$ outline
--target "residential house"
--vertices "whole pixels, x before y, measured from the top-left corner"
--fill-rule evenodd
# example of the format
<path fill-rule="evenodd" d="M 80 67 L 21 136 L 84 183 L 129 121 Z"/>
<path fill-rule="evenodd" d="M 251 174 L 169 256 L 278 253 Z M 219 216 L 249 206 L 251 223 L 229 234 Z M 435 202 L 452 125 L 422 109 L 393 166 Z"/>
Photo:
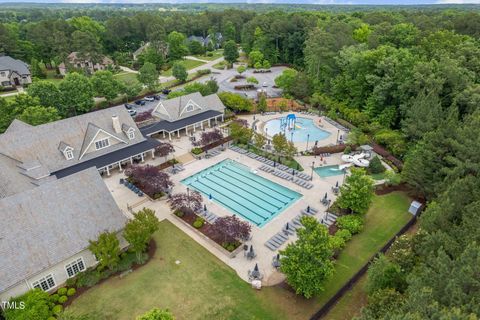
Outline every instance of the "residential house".
<path fill-rule="evenodd" d="M 147 42 L 141 46 L 135 51 L 133 53 L 133 60 L 136 61 L 141 54 L 150 46 L 150 42 Z"/>
<path fill-rule="evenodd" d="M 15 59 L 9 56 L 0 56 L 0 86 L 7 87 L 23 86 L 32 82 L 31 74 L 27 64 L 20 60 Z"/>
<path fill-rule="evenodd" d="M 60 179 L 53 178 L 38 185 L 19 170 L 20 163 L 0 153 L 0 178 L 2 182 L 0 193 L 0 273 L 0 301 L 6 301 L 11 298 L 22 294 L 33 288 L 39 288 L 48 292 L 56 290 L 70 278 L 80 272 L 97 265 L 97 261 L 93 254 L 88 250 L 89 240 L 96 240 L 103 231 L 116 232 L 122 249 L 129 245 L 120 234 L 127 219 L 115 202 L 103 180 L 95 169 L 91 168 Z"/>
<path fill-rule="evenodd" d="M 187 42 L 196 41 L 200 43 L 205 47 L 207 47 L 209 43 L 213 43 L 211 44 L 214 45 L 215 50 L 216 49 L 220 48 L 223 40 L 223 37 L 221 33 L 215 33 L 213 38 L 210 34 L 206 37 L 192 35 L 187 38 Z"/>
<path fill-rule="evenodd" d="M 81 69 L 85 70 L 89 73 L 92 74 L 97 71 L 101 70 L 105 70 L 109 66 L 111 66 L 115 63 L 111 59 L 105 56 L 102 57 L 99 62 L 95 62 L 88 58 L 80 57 L 79 52 L 72 52 L 67 56 L 66 63 L 62 62 L 59 66 L 59 73 L 62 75 L 66 75 L 69 69 Z"/>
<path fill-rule="evenodd" d="M 144 137 L 124 106 L 117 106 L 37 126 L 31 126 L 18 120 L 13 121 L 4 134 L 0 135 L 0 153 L 18 163 L 17 168 L 24 175 L 32 179 L 36 184 L 40 184 L 52 177 L 61 178 L 94 166 L 100 173 L 109 175 L 111 169 L 116 168 L 122 169 L 124 165 L 138 161 L 143 161 L 148 156 L 154 157 L 154 149 L 160 142 L 149 137 Z"/>
<path fill-rule="evenodd" d="M 202 96 L 200 93 L 196 92 L 187 95 L 167 100 L 159 101 L 152 114 L 158 121 L 140 128 L 143 135 L 147 136 L 151 136 L 155 134 L 162 134 L 164 139 L 168 133 L 170 141 L 175 134 L 180 138 L 180 133 L 183 129 L 187 135 L 189 130 L 195 132 L 198 128 L 202 129 L 206 126 L 210 127 L 217 124 L 219 120 L 223 121 L 224 117 L 225 107 L 217 94 Z"/>

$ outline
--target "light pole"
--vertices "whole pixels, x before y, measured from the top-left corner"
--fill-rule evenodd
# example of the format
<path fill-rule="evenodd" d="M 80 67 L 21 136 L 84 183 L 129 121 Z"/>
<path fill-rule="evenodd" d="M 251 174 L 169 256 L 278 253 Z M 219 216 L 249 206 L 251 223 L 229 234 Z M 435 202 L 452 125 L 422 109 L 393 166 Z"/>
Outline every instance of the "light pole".
<path fill-rule="evenodd" d="M 306 150 L 304 151 L 308 151 L 309 136 L 311 134 L 307 134 L 307 135 Z"/>
<path fill-rule="evenodd" d="M 339 135 L 340 130 L 338 128 L 337 133 L 336 143 L 338 143 Z"/>
<path fill-rule="evenodd" d="M 186 188 L 187 192 L 187 196 L 189 197 L 189 193 L 190 191 L 189 187 Z"/>
<path fill-rule="evenodd" d="M 294 133 L 292 129 L 291 136 L 291 142 L 293 142 L 293 135 Z"/>
<path fill-rule="evenodd" d="M 314 160 L 312 163 L 311 179 L 312 182 L 313 179 L 313 175 L 315 162 Z"/>

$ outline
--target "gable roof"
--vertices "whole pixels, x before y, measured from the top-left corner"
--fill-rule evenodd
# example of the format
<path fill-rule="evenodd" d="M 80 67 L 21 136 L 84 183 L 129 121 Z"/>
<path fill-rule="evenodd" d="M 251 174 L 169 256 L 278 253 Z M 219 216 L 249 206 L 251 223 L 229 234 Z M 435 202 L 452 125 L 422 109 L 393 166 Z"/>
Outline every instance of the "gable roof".
<path fill-rule="evenodd" d="M 0 135 L 0 153 L 22 163 L 36 160 L 50 172 L 54 172 L 65 168 L 141 142 L 146 140 L 142 135 L 135 135 L 134 139 L 129 140 L 123 132 L 117 134 L 113 127 L 112 116 L 117 115 L 120 123 L 138 129 L 132 118 L 123 106 L 119 106 L 81 115 L 37 126 L 20 126 L 17 121 L 13 128 L 9 128 L 5 133 Z M 82 147 L 89 143 L 98 130 L 102 130 L 108 134 L 115 137 L 123 142 L 95 152 L 89 153 L 80 158 Z M 60 142 L 73 148 L 74 158 L 68 161 L 59 149 Z"/>
<path fill-rule="evenodd" d="M 224 112 L 225 107 L 216 94 L 203 97 L 198 91 L 190 94 L 162 101 L 158 103 L 153 112 L 153 114 L 163 120 L 172 122 L 187 118 L 210 110 Z M 189 104 L 193 104 L 195 106 L 194 110 L 187 112 L 186 108 Z"/>
<path fill-rule="evenodd" d="M 28 66 L 26 63 L 20 60 L 14 59 L 12 57 L 8 56 L 0 56 L 0 70 L 11 70 L 16 72 L 21 75 L 29 75 L 30 73 Z"/>
<path fill-rule="evenodd" d="M 91 59 L 85 58 L 87 59 L 82 59 L 79 57 L 78 56 L 78 52 L 71 52 L 67 57 L 68 61 L 71 63 L 73 63 L 83 61 L 88 61 Z M 113 64 L 113 60 L 106 56 L 102 56 L 102 61 L 98 62 L 99 64 L 108 65 Z"/>
<path fill-rule="evenodd" d="M 33 127 L 31 125 L 24 122 L 20 120 L 16 119 L 15 118 L 6 130 L 5 133 L 16 132 L 26 129 L 28 129 L 29 127 Z"/>
<path fill-rule="evenodd" d="M 59 263 L 84 250 L 88 247 L 89 241 L 97 238 L 99 234 L 106 230 L 113 232 L 121 230 L 126 222 L 126 218 L 116 204 L 107 187 L 94 167 L 86 170 L 67 177 L 46 183 L 40 186 L 6 198 L 0 199 L 0 221 L 7 222 L 0 225 L 0 292 L 54 265 Z"/>

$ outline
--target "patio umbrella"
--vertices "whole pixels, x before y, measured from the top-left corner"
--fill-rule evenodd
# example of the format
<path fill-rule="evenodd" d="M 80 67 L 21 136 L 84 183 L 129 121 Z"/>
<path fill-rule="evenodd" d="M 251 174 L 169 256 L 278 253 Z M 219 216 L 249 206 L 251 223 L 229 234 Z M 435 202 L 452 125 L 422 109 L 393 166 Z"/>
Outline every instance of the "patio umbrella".
<path fill-rule="evenodd" d="M 209 200 L 212 200 L 212 196 L 213 195 L 209 194 Z"/>
<path fill-rule="evenodd" d="M 289 230 L 289 222 L 287 222 L 285 228 L 285 230 Z"/>
<path fill-rule="evenodd" d="M 327 200 L 328 195 L 326 194 L 328 193 L 325 193 L 324 198 L 324 200 Z"/>
<path fill-rule="evenodd" d="M 204 207 L 203 208 L 205 212 L 207 211 L 207 207 L 204 203 Z"/>
<path fill-rule="evenodd" d="M 310 206 L 307 206 L 307 210 L 306 210 L 309 214 L 310 210 Z"/>
<path fill-rule="evenodd" d="M 339 182 L 337 180 L 335 187 L 338 188 L 339 186 Z"/>

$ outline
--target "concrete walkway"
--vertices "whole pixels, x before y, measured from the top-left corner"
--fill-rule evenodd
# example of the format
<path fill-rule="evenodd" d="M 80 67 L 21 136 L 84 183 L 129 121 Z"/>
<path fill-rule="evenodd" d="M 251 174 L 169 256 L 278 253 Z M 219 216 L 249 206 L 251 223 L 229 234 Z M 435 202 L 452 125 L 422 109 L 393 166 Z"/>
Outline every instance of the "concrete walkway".
<path fill-rule="evenodd" d="M 210 61 L 208 60 L 200 59 L 196 57 L 192 56 L 186 56 L 185 59 L 193 60 L 202 62 L 207 63 Z"/>

